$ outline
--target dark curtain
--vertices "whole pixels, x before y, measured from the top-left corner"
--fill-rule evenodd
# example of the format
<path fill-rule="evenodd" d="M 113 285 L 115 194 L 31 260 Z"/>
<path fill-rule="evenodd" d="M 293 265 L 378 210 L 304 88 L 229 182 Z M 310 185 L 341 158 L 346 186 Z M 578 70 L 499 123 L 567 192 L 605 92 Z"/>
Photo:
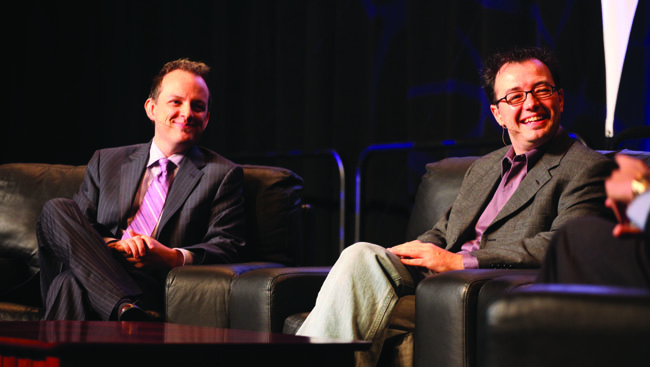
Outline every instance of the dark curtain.
<path fill-rule="evenodd" d="M 215 103 L 203 144 L 241 163 L 264 163 L 291 167 L 306 179 L 305 194 L 314 205 L 312 262 L 330 262 L 336 255 L 333 244 L 339 241 L 338 221 L 339 179 L 332 159 L 311 153 L 336 150 L 346 170 L 346 207 L 345 242 L 349 243 L 355 235 L 355 173 L 368 146 L 399 142 L 408 148 L 374 155 L 363 173 L 363 222 L 357 237 L 390 245 L 403 239 L 410 204 L 426 162 L 448 155 L 483 154 L 480 148 L 427 149 L 426 145 L 444 141 L 501 141 L 501 130 L 492 118 L 477 75 L 483 57 L 500 48 L 515 44 L 532 44 L 555 48 L 561 60 L 566 101 L 562 124 L 596 150 L 608 148 L 604 134 L 605 104 L 605 73 L 600 2 L 588 0 L 484 0 L 480 1 L 354 0 L 293 0 L 161 1 L 113 1 L 68 4 L 24 2 L 8 6 L 4 13 L 5 65 L 4 102 L 9 115 L 3 126 L 0 163 L 21 162 L 85 164 L 95 149 L 149 141 L 153 131 L 143 109 L 151 78 L 165 62 L 182 56 L 204 61 L 213 67 L 211 86 Z M 650 7 L 647 1 L 639 1 L 620 87 L 615 126 L 617 133 L 631 127 L 650 125 Z"/>

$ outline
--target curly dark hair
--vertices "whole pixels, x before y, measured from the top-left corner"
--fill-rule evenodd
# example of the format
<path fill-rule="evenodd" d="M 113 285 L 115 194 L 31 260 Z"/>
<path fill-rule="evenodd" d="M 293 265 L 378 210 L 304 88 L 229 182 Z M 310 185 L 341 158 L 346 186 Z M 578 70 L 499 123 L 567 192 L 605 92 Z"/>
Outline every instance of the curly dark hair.
<path fill-rule="evenodd" d="M 150 90 L 149 97 L 155 100 L 159 97 L 160 91 L 163 78 L 172 71 L 179 70 L 187 71 L 200 77 L 205 81 L 207 86 L 208 80 L 208 76 L 210 72 L 210 67 L 202 62 L 192 61 L 183 57 L 182 59 L 171 61 L 165 64 L 158 74 L 153 78 L 153 82 Z M 211 92 L 208 89 L 209 95 L 208 108 L 210 107 L 212 100 Z"/>
<path fill-rule="evenodd" d="M 481 72 L 481 82 L 490 103 L 495 105 L 496 101 L 496 95 L 494 87 L 496 76 L 503 65 L 510 63 L 520 63 L 528 60 L 535 59 L 539 60 L 548 67 L 555 83 L 558 88 L 561 86 L 559 62 L 555 53 L 551 49 L 531 46 L 520 46 L 504 51 L 500 51 L 494 54 L 485 60 Z"/>

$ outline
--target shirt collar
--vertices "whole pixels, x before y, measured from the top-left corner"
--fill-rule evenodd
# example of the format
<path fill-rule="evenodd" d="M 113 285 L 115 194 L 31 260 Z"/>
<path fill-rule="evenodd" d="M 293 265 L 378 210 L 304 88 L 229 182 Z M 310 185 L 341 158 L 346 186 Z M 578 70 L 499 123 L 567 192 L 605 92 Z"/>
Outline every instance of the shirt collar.
<path fill-rule="evenodd" d="M 150 148 L 149 159 L 146 167 L 150 167 L 161 158 L 166 158 L 173 162 L 178 168 L 184 157 L 184 154 L 174 154 L 169 157 L 166 157 L 153 141 Z"/>
<path fill-rule="evenodd" d="M 527 172 L 534 166 L 551 144 L 556 138 L 564 133 L 564 128 L 560 125 L 554 137 L 548 142 L 537 148 L 523 154 L 519 155 L 515 155 L 514 148 L 511 146 L 502 160 L 502 175 L 504 175 L 516 161 L 522 161 L 526 162 L 526 166 Z"/>

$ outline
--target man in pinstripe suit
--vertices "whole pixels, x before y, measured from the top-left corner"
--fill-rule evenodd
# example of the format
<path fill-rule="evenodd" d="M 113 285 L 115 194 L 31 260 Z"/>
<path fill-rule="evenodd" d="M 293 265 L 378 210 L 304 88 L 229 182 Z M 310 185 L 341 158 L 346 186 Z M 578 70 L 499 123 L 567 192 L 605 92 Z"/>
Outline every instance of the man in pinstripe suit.
<path fill-rule="evenodd" d="M 204 64 L 183 59 L 167 63 L 154 79 L 150 95 L 145 104 L 146 113 L 153 123 L 155 132 L 152 142 L 143 144 L 97 151 L 89 162 L 83 184 L 73 200 L 55 199 L 45 205 L 37 226 L 42 294 L 45 310 L 44 319 L 109 320 L 133 320 L 148 319 L 147 310 L 160 312 L 163 308 L 165 274 L 172 268 L 189 264 L 228 263 L 238 260 L 238 249 L 243 246 L 243 200 L 242 196 L 243 174 L 241 167 L 206 149 L 198 147 L 197 143 L 209 120 L 210 93 L 206 81 L 208 67 Z M 171 182 L 164 206 L 152 233 L 125 233 L 143 201 L 147 188 L 161 168 L 156 162 L 163 157 L 174 163 L 168 172 Z"/>

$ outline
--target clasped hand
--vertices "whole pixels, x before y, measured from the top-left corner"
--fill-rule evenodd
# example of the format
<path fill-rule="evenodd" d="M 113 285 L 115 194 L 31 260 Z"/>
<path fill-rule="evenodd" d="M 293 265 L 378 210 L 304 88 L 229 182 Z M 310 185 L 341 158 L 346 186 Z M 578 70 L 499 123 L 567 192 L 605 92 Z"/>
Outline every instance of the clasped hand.
<path fill-rule="evenodd" d="M 177 262 L 177 254 L 176 250 L 167 247 L 162 244 L 152 237 L 136 233 L 129 229 L 130 238 L 120 240 L 108 244 L 108 246 L 122 254 L 126 260 L 136 268 L 171 268 L 175 266 Z"/>
<path fill-rule="evenodd" d="M 460 270 L 464 269 L 462 255 L 450 252 L 430 243 L 427 243 L 416 240 L 387 249 L 392 253 L 401 258 L 401 262 L 406 265 L 424 267 L 436 272 L 444 272 L 454 270 Z"/>
<path fill-rule="evenodd" d="M 620 154 L 615 157 L 618 168 L 613 171 L 609 178 L 606 179 L 605 184 L 607 195 L 606 204 L 614 213 L 619 223 L 615 227 L 612 234 L 617 237 L 622 235 L 631 234 L 639 234 L 641 231 L 630 223 L 626 213 L 627 207 L 634 198 L 631 187 L 632 181 L 647 172 L 648 168 L 642 161 L 625 155 Z"/>

